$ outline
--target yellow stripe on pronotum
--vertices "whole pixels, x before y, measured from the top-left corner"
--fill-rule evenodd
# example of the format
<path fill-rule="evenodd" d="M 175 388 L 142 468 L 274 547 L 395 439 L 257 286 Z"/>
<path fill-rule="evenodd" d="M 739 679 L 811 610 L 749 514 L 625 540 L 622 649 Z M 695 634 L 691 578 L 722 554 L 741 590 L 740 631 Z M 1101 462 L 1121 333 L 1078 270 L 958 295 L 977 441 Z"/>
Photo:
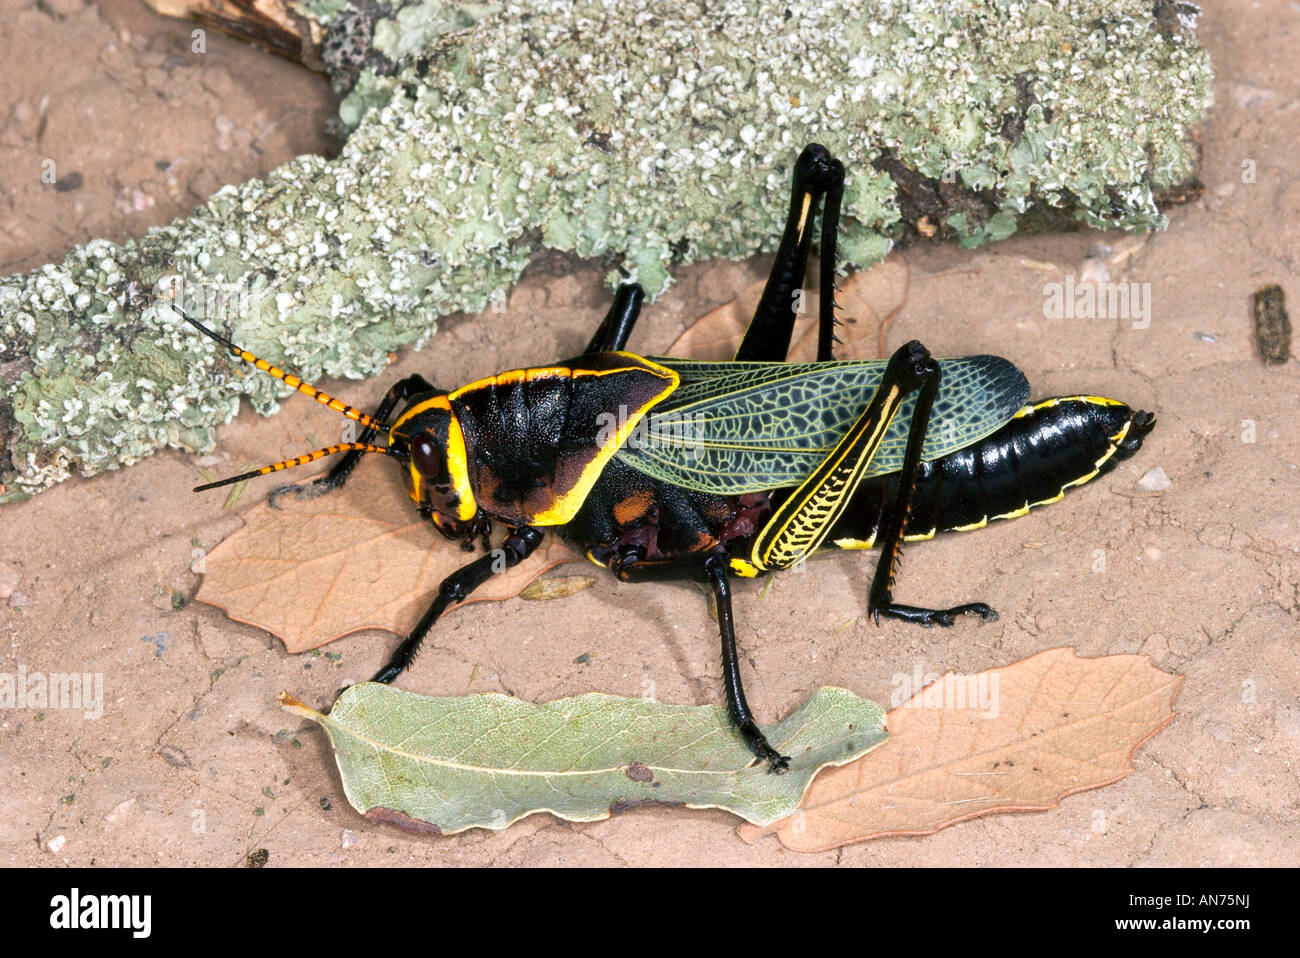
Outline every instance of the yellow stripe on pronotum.
<path fill-rule="evenodd" d="M 532 524 L 540 526 L 562 525 L 573 519 L 607 464 L 624 444 L 647 412 L 676 389 L 681 381 L 676 372 L 641 356 L 637 365 L 616 369 L 595 371 L 575 370 L 573 376 L 587 375 L 604 376 L 639 368 L 660 377 L 665 383 L 663 388 L 637 408 L 630 411 L 613 436 L 606 441 L 584 467 L 573 488 L 556 496 L 552 505 L 532 518 Z"/>

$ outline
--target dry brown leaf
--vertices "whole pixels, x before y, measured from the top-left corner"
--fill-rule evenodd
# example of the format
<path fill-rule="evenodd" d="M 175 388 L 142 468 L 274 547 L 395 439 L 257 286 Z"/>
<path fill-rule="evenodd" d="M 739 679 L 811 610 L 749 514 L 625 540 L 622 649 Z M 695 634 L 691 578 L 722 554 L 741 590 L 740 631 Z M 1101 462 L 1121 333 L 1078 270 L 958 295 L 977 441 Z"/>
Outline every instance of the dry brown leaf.
<path fill-rule="evenodd" d="M 842 343 L 835 348 L 838 359 L 871 359 L 880 355 L 879 336 L 888 320 L 906 301 L 909 270 L 901 256 L 894 254 L 872 268 L 840 277 L 837 301 L 841 307 L 837 314 L 842 323 L 836 333 Z M 732 301 L 706 314 L 690 326 L 670 347 L 668 354 L 704 360 L 727 360 L 732 359 L 757 306 L 764 286 L 764 281 L 750 285 Z M 807 291 L 803 310 L 795 325 L 790 354 L 791 360 L 812 362 L 816 359 L 818 310 L 820 291 L 814 286 Z M 809 270 L 810 278 L 815 279 L 817 270 Z"/>
<path fill-rule="evenodd" d="M 566 597 L 591 587 L 596 581 L 595 576 L 583 575 L 565 575 L 536 580 L 524 587 L 519 594 L 522 599 L 536 601 L 545 601 Z"/>
<path fill-rule="evenodd" d="M 264 629 L 280 638 L 289 652 L 304 652 L 356 631 L 375 627 L 404 636 L 426 609 L 443 578 L 475 558 L 441 536 L 418 512 L 384 463 L 362 461 L 345 488 L 310 500 L 284 496 L 277 510 L 262 502 L 247 512 L 244 525 L 204 557 L 204 578 L 196 599 L 223 609 L 230 618 Z M 539 575 L 558 564 L 580 558 L 556 537 L 550 535 L 529 559 L 510 570 L 493 576 L 464 602 L 509 599 Z"/>
<path fill-rule="evenodd" d="M 1182 678 L 1156 669 L 1145 656 L 1115 655 L 1092 659 L 1078 657 L 1071 647 L 1046 651 L 1006 667 L 963 678 L 948 674 L 887 715 L 888 741 L 858 761 L 820 774 L 806 793 L 800 812 L 768 827 L 740 826 L 739 835 L 750 844 L 772 833 L 790 850 L 821 851 L 878 837 L 926 835 L 966 819 L 997 812 L 1048 810 L 1072 793 L 1110 784 L 1130 774 L 1133 751 L 1172 720 L 1172 698 Z M 971 683 L 983 682 L 994 708 L 948 706 L 972 704 Z"/>

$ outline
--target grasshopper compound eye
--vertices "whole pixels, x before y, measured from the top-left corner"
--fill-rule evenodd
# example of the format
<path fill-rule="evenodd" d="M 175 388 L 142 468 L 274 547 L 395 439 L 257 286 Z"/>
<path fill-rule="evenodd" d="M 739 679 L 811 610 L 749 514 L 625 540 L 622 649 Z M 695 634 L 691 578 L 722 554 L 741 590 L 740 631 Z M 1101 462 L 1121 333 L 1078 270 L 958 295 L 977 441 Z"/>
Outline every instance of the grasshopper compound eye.
<path fill-rule="evenodd" d="M 411 442 L 411 462 L 413 467 L 431 481 L 436 481 L 445 476 L 446 472 L 446 458 L 444 452 L 432 438 L 426 435 L 420 435 Z"/>

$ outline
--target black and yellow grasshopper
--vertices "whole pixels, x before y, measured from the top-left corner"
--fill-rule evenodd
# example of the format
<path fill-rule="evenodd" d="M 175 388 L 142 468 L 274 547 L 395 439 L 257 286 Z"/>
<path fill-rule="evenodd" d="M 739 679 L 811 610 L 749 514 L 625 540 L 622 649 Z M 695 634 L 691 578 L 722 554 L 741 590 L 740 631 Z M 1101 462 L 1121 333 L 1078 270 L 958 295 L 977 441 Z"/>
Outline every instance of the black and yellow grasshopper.
<path fill-rule="evenodd" d="M 997 617 L 983 602 L 936 610 L 895 603 L 891 589 L 902 544 L 942 532 L 972 530 L 1055 501 L 1137 451 L 1155 418 L 1117 401 L 1095 396 L 1059 397 L 1028 405 L 1029 385 L 1014 364 L 990 355 L 936 361 L 918 341 L 908 342 L 887 361 L 835 361 L 833 298 L 836 236 L 845 170 L 824 147 L 813 144 L 797 159 L 789 217 L 766 288 L 733 362 L 642 357 L 624 350 L 643 301 L 640 286 L 626 284 L 582 355 L 546 366 L 507 371 L 446 392 L 416 374 L 393 385 L 371 417 L 269 365 L 186 315 L 185 319 L 239 357 L 346 415 L 364 427 L 356 442 L 336 445 L 199 488 L 207 489 L 345 452 L 330 473 L 300 492 L 318 493 L 341 487 L 363 453 L 382 453 L 397 459 L 411 499 L 440 532 L 472 549 L 499 522 L 506 527 L 505 543 L 446 578 L 425 614 L 374 680 L 390 683 L 410 664 L 424 637 L 443 612 L 499 571 L 528 559 L 549 529 L 624 581 L 694 578 L 710 583 L 717 600 L 728 712 L 750 749 L 779 773 L 789 761 L 772 749 L 750 713 L 741 682 L 729 580 L 788 568 L 823 548 L 880 549 L 867 607 L 869 615 L 947 627 L 958 614 Z M 818 362 L 786 363 L 818 207 L 822 216 Z"/>

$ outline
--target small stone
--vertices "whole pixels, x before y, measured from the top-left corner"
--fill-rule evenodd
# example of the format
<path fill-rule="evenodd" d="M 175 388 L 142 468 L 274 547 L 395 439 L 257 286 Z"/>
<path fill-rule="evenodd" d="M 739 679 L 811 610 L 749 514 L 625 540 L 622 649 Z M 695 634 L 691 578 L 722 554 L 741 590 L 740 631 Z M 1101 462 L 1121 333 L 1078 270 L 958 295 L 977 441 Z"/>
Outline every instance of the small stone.
<path fill-rule="evenodd" d="M 111 824 L 123 820 L 131 814 L 136 809 L 138 802 L 134 797 L 121 802 L 117 805 L 105 815 L 104 821 Z"/>
<path fill-rule="evenodd" d="M 231 135 L 235 128 L 235 122 L 225 115 L 218 115 L 213 121 L 218 134 L 215 144 L 217 151 L 228 151 L 232 145 Z"/>
<path fill-rule="evenodd" d="M 1253 298 L 1253 312 L 1258 353 L 1265 364 L 1276 365 L 1285 364 L 1290 356 L 1292 329 L 1285 305 L 1284 292 L 1278 284 L 1269 284 L 1257 290 Z"/>
<path fill-rule="evenodd" d="M 58 854 L 67 842 L 66 835 L 59 834 L 46 841 L 45 845 L 48 851 L 53 854 Z"/>
<path fill-rule="evenodd" d="M 20 580 L 21 576 L 18 570 L 6 563 L 0 562 L 0 599 L 9 599 L 14 593 L 14 591 Z"/>
<path fill-rule="evenodd" d="M 125 214 L 140 212 L 152 208 L 155 204 L 154 197 L 137 188 L 122 187 L 118 192 L 114 200 L 114 205 L 117 210 Z"/>
<path fill-rule="evenodd" d="M 1105 285 L 1111 279 L 1106 261 L 1099 257 L 1090 256 L 1084 260 L 1080 270 L 1079 279 L 1080 284 L 1090 283 L 1098 285 Z"/>
<path fill-rule="evenodd" d="M 1157 466 L 1148 471 L 1136 484 L 1138 489 L 1144 491 L 1161 491 L 1170 487 L 1172 482 L 1165 472 L 1162 467 Z"/>
<path fill-rule="evenodd" d="M 357 843 L 358 839 L 357 833 L 349 829 L 342 832 L 341 841 L 341 847 L 345 849 L 351 848 Z"/>
<path fill-rule="evenodd" d="M 76 170 L 58 178 L 54 185 L 55 191 L 62 193 L 75 191 L 84 185 L 84 175 Z"/>

